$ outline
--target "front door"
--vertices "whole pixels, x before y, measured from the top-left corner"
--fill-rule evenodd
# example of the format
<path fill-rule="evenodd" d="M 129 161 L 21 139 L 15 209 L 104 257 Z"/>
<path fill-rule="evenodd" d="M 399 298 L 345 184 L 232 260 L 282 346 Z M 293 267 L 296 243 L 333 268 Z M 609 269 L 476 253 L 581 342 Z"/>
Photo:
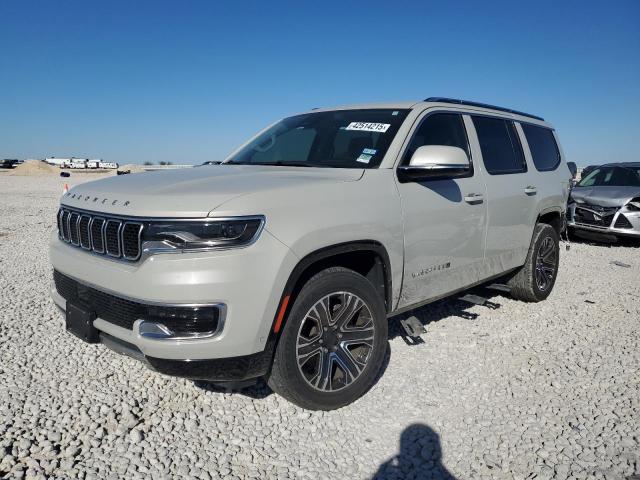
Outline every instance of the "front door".
<path fill-rule="evenodd" d="M 468 155 L 471 165 L 470 173 L 465 177 L 404 183 L 398 183 L 404 217 L 405 265 L 399 308 L 423 302 L 465 287 L 477 282 L 483 265 L 486 217 L 485 187 L 481 172 L 474 166 L 465 124 L 469 125 L 470 118 L 459 113 L 430 111 L 419 120 L 401 159 L 400 165 L 406 165 L 417 148 L 424 145 L 444 145 L 462 148 Z"/>

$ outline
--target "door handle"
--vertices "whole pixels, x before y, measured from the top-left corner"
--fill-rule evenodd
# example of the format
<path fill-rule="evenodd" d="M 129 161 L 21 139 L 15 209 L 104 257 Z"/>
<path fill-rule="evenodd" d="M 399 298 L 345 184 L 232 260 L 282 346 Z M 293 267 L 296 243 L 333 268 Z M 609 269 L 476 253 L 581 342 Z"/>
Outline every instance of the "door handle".
<path fill-rule="evenodd" d="M 526 186 L 524 190 L 525 194 L 530 195 L 536 195 L 537 193 L 537 187 L 535 186 Z"/>
<path fill-rule="evenodd" d="M 466 203 L 473 204 L 477 204 L 482 203 L 484 198 L 483 194 L 471 193 L 466 195 L 465 195 L 464 199 Z"/>

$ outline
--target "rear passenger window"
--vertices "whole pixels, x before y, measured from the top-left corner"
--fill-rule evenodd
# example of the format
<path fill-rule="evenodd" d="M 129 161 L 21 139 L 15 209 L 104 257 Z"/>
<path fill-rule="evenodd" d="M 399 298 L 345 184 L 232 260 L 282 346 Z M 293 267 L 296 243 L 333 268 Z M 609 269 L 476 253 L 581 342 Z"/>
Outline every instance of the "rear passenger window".
<path fill-rule="evenodd" d="M 527 171 L 526 163 L 520 142 L 513 122 L 502 119 L 487 117 L 474 116 L 473 121 L 477 133 L 482 155 L 486 170 L 490 174 L 495 175 L 519 173 Z"/>
<path fill-rule="evenodd" d="M 550 129 L 530 124 L 520 124 L 523 130 L 531 153 L 534 165 L 538 171 L 551 171 L 556 169 L 560 163 L 560 154 L 552 130 Z"/>
<path fill-rule="evenodd" d="M 466 133 L 461 115 L 449 113 L 438 113 L 427 116 L 422 122 L 416 131 L 403 157 L 403 163 L 407 164 L 416 150 L 421 146 L 432 145 L 454 146 L 463 149 L 469 158 L 468 143 Z"/>

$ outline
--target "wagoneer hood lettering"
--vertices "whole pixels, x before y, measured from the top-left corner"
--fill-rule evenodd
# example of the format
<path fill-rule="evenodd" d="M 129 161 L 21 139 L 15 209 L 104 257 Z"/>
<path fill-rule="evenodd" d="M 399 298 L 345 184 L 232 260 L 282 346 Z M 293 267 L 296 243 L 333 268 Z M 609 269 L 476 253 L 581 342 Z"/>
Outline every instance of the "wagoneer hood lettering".
<path fill-rule="evenodd" d="M 153 217 L 165 216 L 169 210 L 174 217 L 203 217 L 221 205 L 234 198 L 247 194 L 294 187 L 298 187 L 302 184 L 314 185 L 324 183 L 336 183 L 357 181 L 362 177 L 363 169 L 345 169 L 257 166 L 231 165 L 213 165 L 204 167 L 118 176 L 80 185 L 74 188 L 63 197 L 61 204 L 76 208 L 119 215 Z"/>

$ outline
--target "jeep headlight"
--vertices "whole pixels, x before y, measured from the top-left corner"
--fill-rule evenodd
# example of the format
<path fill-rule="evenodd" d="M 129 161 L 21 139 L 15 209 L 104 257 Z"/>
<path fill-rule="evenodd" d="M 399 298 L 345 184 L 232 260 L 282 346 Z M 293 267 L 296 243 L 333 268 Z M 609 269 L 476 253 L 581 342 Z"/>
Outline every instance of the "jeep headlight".
<path fill-rule="evenodd" d="M 626 204 L 626 208 L 631 211 L 640 211 L 640 197 L 635 197 Z"/>
<path fill-rule="evenodd" d="M 174 221 L 154 221 L 149 223 L 143 231 L 143 249 L 148 251 L 169 250 L 195 251 L 200 250 L 235 248 L 249 245 L 257 239 L 264 224 L 264 217 L 260 216 L 238 217 L 220 219 L 210 218 L 200 220 Z"/>

